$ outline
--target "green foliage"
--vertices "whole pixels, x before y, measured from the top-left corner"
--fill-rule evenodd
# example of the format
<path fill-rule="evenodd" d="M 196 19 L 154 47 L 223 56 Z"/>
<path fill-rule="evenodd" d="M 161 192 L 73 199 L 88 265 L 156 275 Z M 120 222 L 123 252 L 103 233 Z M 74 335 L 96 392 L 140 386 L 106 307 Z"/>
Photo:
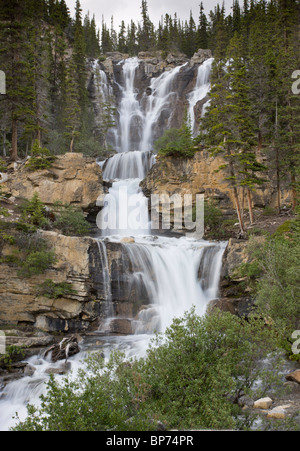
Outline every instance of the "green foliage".
<path fill-rule="evenodd" d="M 243 417 L 242 412 L 235 402 L 242 392 L 251 394 L 251 390 L 256 390 L 256 396 L 264 395 L 272 378 L 271 374 L 258 364 L 267 356 L 272 359 L 272 352 L 277 350 L 276 334 L 266 328 L 263 321 L 255 318 L 244 321 L 230 314 L 218 312 L 199 318 L 193 310 L 180 319 L 176 319 L 164 335 L 158 335 L 150 347 L 144 359 L 126 361 L 121 353 L 113 353 L 108 363 L 98 354 L 94 354 L 87 360 L 87 369 L 80 371 L 77 377 L 66 377 L 62 383 L 50 378 L 47 395 L 43 396 L 40 409 L 29 405 L 27 419 L 16 426 L 15 430 L 26 431 L 60 431 L 147 430 L 155 430 L 159 421 L 164 423 L 168 429 L 221 429 L 226 428 L 243 429 L 249 427 L 251 420 Z M 273 360 L 272 374 L 277 362 Z M 260 388 L 255 388 L 259 380 Z"/>
<path fill-rule="evenodd" d="M 214 234 L 220 230 L 220 227 L 222 223 L 223 215 L 223 214 L 216 201 L 211 198 L 208 200 L 206 200 L 204 206 L 205 210 L 204 212 L 205 228 L 209 230 L 210 233 Z"/>
<path fill-rule="evenodd" d="M 58 298 L 76 294 L 76 291 L 72 288 L 71 284 L 64 282 L 58 283 L 52 282 L 54 281 L 50 279 L 46 279 L 42 284 L 38 285 L 36 290 L 37 296 L 42 296 L 47 297 L 51 299 L 58 299 Z"/>
<path fill-rule="evenodd" d="M 57 216 L 53 226 L 57 228 L 64 234 L 73 236 L 71 235 L 81 236 L 88 235 L 90 231 L 90 227 L 83 214 L 81 210 L 71 205 L 65 204 L 65 205 L 60 202 L 57 202 L 54 207 L 56 216 Z"/>
<path fill-rule="evenodd" d="M 251 262 L 242 266 L 238 274 L 248 279 L 248 287 L 250 287 L 256 300 L 256 307 L 263 317 L 268 318 L 275 326 L 279 336 L 281 336 L 283 348 L 288 349 L 289 354 L 291 351 L 291 335 L 293 331 L 299 329 L 300 325 L 300 295 L 299 291 L 300 277 L 299 264 L 300 246 L 299 233 L 296 227 L 292 226 L 298 222 L 288 221 L 288 227 L 284 224 L 281 231 L 274 234 L 266 239 L 264 243 L 258 242 L 252 239 L 248 247 L 251 258 Z"/>
<path fill-rule="evenodd" d="M 25 354 L 23 348 L 19 346 L 12 345 L 7 347 L 6 348 L 6 352 L 4 355 L 0 355 L 0 367 L 3 366 L 7 368 L 10 368 L 12 364 L 15 360 L 18 360 L 25 357 Z"/>
<path fill-rule="evenodd" d="M 27 168 L 31 171 L 35 171 L 50 168 L 55 158 L 47 148 L 44 148 L 40 147 L 38 140 L 35 140 L 31 151 L 31 156 L 29 160 L 26 165 Z"/>
<path fill-rule="evenodd" d="M 25 202 L 25 204 L 22 209 L 22 214 L 19 223 L 17 224 L 17 228 L 25 232 L 30 233 L 34 232 L 38 228 L 46 228 L 49 224 L 49 222 L 45 216 L 46 212 L 45 206 L 41 200 L 37 191 L 30 200 Z"/>
<path fill-rule="evenodd" d="M 263 272 L 263 276 L 259 279 L 257 289 L 257 304 L 261 308 L 269 315 L 276 324 L 278 329 L 282 330 L 286 338 L 289 338 L 292 332 L 300 327 L 300 295 L 299 291 L 300 277 L 299 263 L 300 247 L 300 243 L 299 238 L 287 238 L 283 235 L 270 238 L 259 254 L 259 261 L 260 267 Z"/>
<path fill-rule="evenodd" d="M 195 154 L 196 150 L 192 136 L 191 125 L 186 113 L 184 120 L 183 126 L 179 129 L 175 129 L 173 128 L 165 131 L 163 136 L 154 143 L 154 147 L 158 154 L 162 156 L 171 156 L 183 158 L 192 158 Z"/>
<path fill-rule="evenodd" d="M 6 160 L 3 160 L 0 156 L 0 172 L 2 173 L 6 171 L 7 169 L 7 165 L 5 161 Z M 0 184 L 0 188 L 1 190 L 1 186 Z"/>
<path fill-rule="evenodd" d="M 276 210 L 270 206 L 266 206 L 263 210 L 263 212 L 262 212 L 264 216 L 274 216 L 276 214 Z"/>
<path fill-rule="evenodd" d="M 18 260 L 14 258 L 14 254 L 12 254 L 12 263 L 16 264 L 19 268 L 18 273 L 19 277 L 28 278 L 34 275 L 42 274 L 56 262 L 56 258 L 54 250 L 51 248 L 46 240 L 40 237 L 39 233 L 33 233 L 29 234 L 24 232 L 19 232 L 14 235 L 14 243 L 18 248 L 19 252 L 15 254 L 18 258 Z"/>
<path fill-rule="evenodd" d="M 41 251 L 36 251 L 29 253 L 26 257 L 25 261 L 22 262 L 20 270 L 18 272 L 19 277 L 28 278 L 32 277 L 34 275 L 38 275 L 42 274 L 54 264 L 56 261 L 55 251 L 43 250 Z"/>

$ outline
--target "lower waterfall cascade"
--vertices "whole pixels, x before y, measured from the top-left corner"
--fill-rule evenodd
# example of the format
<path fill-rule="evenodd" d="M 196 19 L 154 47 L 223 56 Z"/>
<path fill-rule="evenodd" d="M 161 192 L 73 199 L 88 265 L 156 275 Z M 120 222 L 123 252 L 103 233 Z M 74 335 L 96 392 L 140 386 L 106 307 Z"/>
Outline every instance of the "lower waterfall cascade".
<path fill-rule="evenodd" d="M 134 89 L 134 73 L 138 63 L 136 59 L 130 59 L 124 64 L 126 73 L 121 106 L 124 112 L 121 116 L 122 140 L 121 151 L 107 160 L 99 163 L 103 171 L 103 179 L 112 183 L 104 202 L 104 206 L 97 223 L 100 230 L 97 240 L 105 285 L 105 319 L 100 326 L 99 333 L 100 345 L 87 336 L 80 345 L 81 353 L 69 359 L 74 375 L 80 367 L 89 349 L 101 349 L 107 359 L 112 350 L 121 349 L 129 356 L 144 356 L 155 331 L 163 333 L 175 317 L 179 317 L 194 306 L 198 315 L 203 315 L 209 302 L 218 297 L 218 293 L 223 254 L 226 247 L 226 242 L 209 242 L 186 236 L 179 237 L 169 237 L 152 234 L 148 213 L 148 204 L 139 184 L 156 161 L 149 146 L 152 126 L 172 92 L 171 87 L 174 77 L 180 71 L 180 67 L 153 81 L 152 89 L 144 124 L 144 134 L 139 138 L 145 151 L 130 149 L 130 132 L 132 121 L 141 118 Z M 142 289 L 145 294 L 144 304 L 140 306 L 138 313 L 134 318 L 129 318 L 132 323 L 133 335 L 117 336 L 109 335 L 109 322 L 116 317 L 113 304 L 105 243 L 109 240 L 120 243 L 124 254 L 130 261 L 133 269 L 130 279 L 130 283 Z M 45 392 L 45 383 L 48 379 L 47 368 L 59 368 L 60 362 L 54 364 L 47 358 L 37 355 L 26 360 L 35 368 L 34 374 L 10 383 L 4 388 L 0 388 L 0 430 L 7 430 L 16 423 L 12 416 L 17 412 L 22 421 L 26 416 L 26 406 L 28 402 L 39 405 L 39 396 Z M 201 80 L 206 94 L 208 86 L 209 61 L 204 71 L 206 76 Z M 142 228 L 132 226 L 137 216 L 144 219 Z M 125 191 L 127 195 L 127 204 L 119 197 Z M 132 239 L 127 243 L 124 237 Z M 130 212 L 131 205 L 136 206 Z M 110 219 L 114 215 L 114 222 Z"/>

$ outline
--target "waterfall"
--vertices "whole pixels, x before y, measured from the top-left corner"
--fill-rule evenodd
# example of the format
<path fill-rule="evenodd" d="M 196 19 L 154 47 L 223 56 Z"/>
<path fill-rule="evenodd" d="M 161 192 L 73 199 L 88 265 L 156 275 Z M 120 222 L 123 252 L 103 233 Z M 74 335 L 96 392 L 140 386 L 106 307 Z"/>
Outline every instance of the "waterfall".
<path fill-rule="evenodd" d="M 99 251 L 100 261 L 101 266 L 102 270 L 102 279 L 104 287 L 103 291 L 104 293 L 106 303 L 105 314 L 106 318 L 110 319 L 113 315 L 112 295 L 111 290 L 111 282 L 110 278 L 106 246 L 104 241 L 98 239 L 97 243 Z"/>
<path fill-rule="evenodd" d="M 209 301 L 216 298 L 218 294 L 219 282 L 222 258 L 225 247 L 225 242 L 213 246 L 205 242 L 190 242 L 184 238 L 180 239 L 168 239 L 160 240 L 158 244 L 151 245 L 147 244 L 124 244 L 125 250 L 129 256 L 133 266 L 138 270 L 139 278 L 134 280 L 146 288 L 149 298 L 149 304 L 142 308 L 135 323 L 135 333 L 152 333 L 156 330 L 163 333 L 167 327 L 171 325 L 173 318 L 183 316 L 184 312 L 195 306 L 198 314 L 203 316 Z M 213 255 L 209 262 L 205 260 L 204 264 L 209 276 L 204 287 L 198 277 L 199 268 L 207 255 L 207 249 L 213 249 Z"/>
<path fill-rule="evenodd" d="M 188 63 L 181 66 L 177 66 L 169 72 L 165 72 L 157 78 L 152 78 L 150 86 L 150 95 L 144 98 L 145 104 L 144 110 L 145 108 L 143 127 L 143 132 L 140 146 L 142 150 L 151 150 L 153 145 L 153 128 L 155 124 L 157 124 L 161 116 L 165 112 L 167 112 L 169 118 L 165 127 L 169 128 L 170 121 L 172 117 L 172 111 L 170 110 L 172 103 L 177 96 L 176 89 L 176 79 L 182 68 L 186 66 Z"/>
<path fill-rule="evenodd" d="M 103 179 L 106 180 L 126 179 L 135 178 L 144 179 L 146 175 L 149 171 L 155 162 L 155 156 L 150 152 L 140 152 L 136 151 L 132 152 L 119 153 L 108 159 L 102 164 L 103 174 Z"/>
<path fill-rule="evenodd" d="M 210 89 L 210 78 L 212 66 L 214 59 L 210 58 L 198 67 L 198 71 L 196 83 L 194 90 L 190 93 L 188 97 L 189 105 L 189 110 L 188 110 L 192 126 L 193 132 L 195 135 L 197 131 L 197 122 L 195 112 L 195 108 L 199 102 L 205 99 Z M 204 105 L 202 108 L 202 113 L 204 110 Z"/>
<path fill-rule="evenodd" d="M 104 201 L 104 206 L 97 219 L 100 230 L 98 239 L 100 282 L 103 294 L 105 320 L 96 334 L 110 332 L 110 322 L 116 318 L 132 322 L 134 336 L 109 336 L 93 341 L 86 337 L 81 345 L 82 353 L 69 359 L 72 367 L 74 378 L 83 364 L 86 349 L 99 349 L 107 355 L 114 349 L 121 349 L 129 356 L 144 356 L 155 330 L 163 333 L 176 317 L 180 317 L 194 305 L 199 316 L 204 314 L 209 301 L 217 297 L 223 254 L 227 243 L 211 243 L 186 237 L 176 238 L 169 238 L 152 235 L 148 211 L 148 202 L 140 188 L 140 183 L 155 162 L 155 156 L 150 152 L 155 133 L 154 129 L 163 117 L 167 118 L 167 127 L 172 113 L 170 109 L 176 93 L 176 80 L 183 66 L 177 67 L 152 80 L 148 95 L 139 96 L 135 86 L 135 78 L 140 62 L 137 58 L 131 58 L 122 63 L 124 84 L 120 88 L 122 96 L 119 107 L 119 123 L 115 131 L 118 154 L 100 164 L 103 169 L 103 178 L 113 183 Z M 59 370 L 61 362 L 55 364 L 40 356 L 32 356 L 27 362 L 35 368 L 33 376 L 26 376 L 0 389 L 0 429 L 5 430 L 14 425 L 13 415 L 18 412 L 22 420 L 26 417 L 26 406 L 29 402 L 39 406 L 39 396 L 45 392 L 45 383 L 48 379 L 48 370 Z M 125 275 L 129 285 L 128 293 L 135 291 L 140 297 L 137 308 L 137 313 L 134 318 L 116 317 L 106 241 L 118 241 L 123 257 L 130 261 L 130 274 Z M 194 110 L 197 103 L 205 98 L 209 88 L 208 80 L 212 60 L 209 60 L 199 67 L 196 87 L 188 98 L 192 120 L 195 122 Z M 105 73 L 97 68 L 97 78 L 99 98 L 101 102 L 109 100 L 112 94 Z M 133 237 L 130 243 L 124 241 L 124 237 Z"/>
<path fill-rule="evenodd" d="M 97 223 L 98 227 L 102 232 L 102 236 L 108 236 L 115 235 L 122 237 L 150 234 L 150 228 L 148 210 L 148 201 L 143 194 L 139 186 L 141 181 L 139 178 L 133 179 L 121 180 L 114 182 L 107 195 L 104 200 L 104 207 L 97 217 Z"/>
<path fill-rule="evenodd" d="M 162 73 L 159 77 L 151 79 L 150 86 L 147 91 L 150 95 L 146 93 L 142 95 L 139 93 L 135 83 L 135 76 L 141 62 L 137 57 L 126 59 L 123 63 L 123 85 L 118 84 L 122 97 L 118 110 L 119 122 L 118 127 L 115 133 L 117 137 L 117 149 L 119 153 L 125 153 L 131 151 L 151 151 L 153 146 L 153 128 L 161 120 L 164 124 L 163 128 L 168 128 L 173 115 L 172 106 L 178 95 L 176 91 L 176 83 L 177 77 L 180 72 L 188 63 L 170 70 Z M 167 121 L 163 118 L 167 116 Z"/>

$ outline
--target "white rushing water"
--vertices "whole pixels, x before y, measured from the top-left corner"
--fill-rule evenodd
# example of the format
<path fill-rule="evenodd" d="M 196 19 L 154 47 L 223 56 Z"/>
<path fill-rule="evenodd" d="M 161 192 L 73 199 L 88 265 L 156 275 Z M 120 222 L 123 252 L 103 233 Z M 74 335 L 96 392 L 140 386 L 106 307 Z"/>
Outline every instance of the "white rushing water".
<path fill-rule="evenodd" d="M 188 110 L 194 134 L 198 133 L 197 132 L 197 126 L 196 128 L 197 123 L 195 115 L 195 108 L 198 102 L 206 98 L 209 92 L 210 88 L 210 77 L 213 63 L 214 59 L 210 58 L 211 59 L 206 60 L 203 64 L 198 67 L 198 72 L 197 76 L 196 85 L 193 91 L 189 94 L 188 98 L 189 104 L 189 110 Z M 202 115 L 206 114 L 205 113 L 206 104 L 203 104 Z"/>
<path fill-rule="evenodd" d="M 194 305 L 198 314 L 203 315 L 210 300 L 215 299 L 218 295 L 222 258 L 227 243 L 212 243 L 183 236 L 179 238 L 170 238 L 153 235 L 148 213 L 148 202 L 140 188 L 140 182 L 144 178 L 155 162 L 155 156 L 150 152 L 153 139 L 153 128 L 164 108 L 168 108 L 171 98 L 176 95 L 174 83 L 181 68 L 180 66 L 151 81 L 151 94 L 143 100 L 143 111 L 135 89 L 135 75 L 139 62 L 137 58 L 130 58 L 123 63 L 124 82 L 120 106 L 119 143 L 120 153 L 101 163 L 103 170 L 103 178 L 113 183 L 104 201 L 104 207 L 97 223 L 100 228 L 98 246 L 104 287 L 106 320 L 102 325 L 102 332 L 109 329 L 110 321 L 115 317 L 106 246 L 106 240 L 119 242 L 124 254 L 131 262 L 132 272 L 129 283 L 141 288 L 146 295 L 146 303 L 140 309 L 136 317 L 131 319 L 135 335 L 125 336 L 99 336 L 94 342 L 86 338 L 80 345 L 82 353 L 69 359 L 75 376 L 79 368 L 83 367 L 83 360 L 88 349 L 101 349 L 107 358 L 113 349 L 121 349 L 129 356 L 144 356 L 155 330 L 163 333 L 176 317 L 180 317 Z M 0 390 L 0 430 L 7 430 L 14 425 L 13 415 L 18 412 L 21 419 L 25 419 L 27 402 L 39 405 L 39 396 L 45 392 L 45 383 L 48 379 L 48 368 L 59 368 L 63 363 L 59 362 L 55 364 L 40 356 L 34 356 L 27 361 L 35 368 L 34 374 L 11 383 Z M 206 96 L 210 61 L 199 71 L 195 92 L 189 98 L 190 108 Z M 132 135 L 138 130 L 142 130 L 135 141 L 140 143 L 140 148 L 132 149 Z M 98 74 L 100 82 L 107 83 L 101 70 Z M 103 99 L 111 95 L 109 91 L 102 90 Z M 123 237 L 133 237 L 130 243 L 124 242 Z"/>
<path fill-rule="evenodd" d="M 123 85 L 119 85 L 122 96 L 118 111 L 119 122 L 115 132 L 115 141 L 117 149 L 119 153 L 125 153 L 135 151 L 147 152 L 152 150 L 153 144 L 153 128 L 158 122 L 162 114 L 166 111 L 170 121 L 165 125 L 167 129 L 173 114 L 171 109 L 172 101 L 177 98 L 176 87 L 177 78 L 182 68 L 189 63 L 179 66 L 171 70 L 164 72 L 158 77 L 152 77 L 150 84 L 150 95 L 139 93 L 136 84 L 136 73 L 141 62 L 138 58 L 134 57 L 121 62 L 123 74 Z"/>

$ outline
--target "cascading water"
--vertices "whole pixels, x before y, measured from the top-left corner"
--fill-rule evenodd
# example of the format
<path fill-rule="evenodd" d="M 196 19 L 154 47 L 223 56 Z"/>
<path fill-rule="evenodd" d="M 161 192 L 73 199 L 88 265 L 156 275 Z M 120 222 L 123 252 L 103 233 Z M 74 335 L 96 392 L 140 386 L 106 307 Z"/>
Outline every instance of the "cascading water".
<path fill-rule="evenodd" d="M 186 64 L 179 66 L 168 72 L 165 72 L 157 78 L 152 78 L 150 86 L 150 95 L 143 99 L 145 104 L 144 111 L 143 130 L 141 142 L 141 149 L 150 151 L 153 146 L 153 128 L 164 111 L 169 112 L 171 102 L 176 95 L 176 79 L 182 68 L 188 64 Z M 166 128 L 169 128 L 169 124 L 172 116 L 170 113 Z"/>
<path fill-rule="evenodd" d="M 115 179 L 123 180 L 135 178 L 144 179 L 146 175 L 149 171 L 155 162 L 155 156 L 150 152 L 142 152 L 136 151 L 134 152 L 120 153 L 115 155 L 104 162 L 102 166 L 103 172 L 103 179 L 106 180 L 117 180 Z"/>
<path fill-rule="evenodd" d="M 102 333 L 109 329 L 110 320 L 115 317 L 105 240 L 119 241 L 124 254 L 131 261 L 132 273 L 128 281 L 144 293 L 146 303 L 140 307 L 136 318 L 131 318 L 135 335 L 123 337 L 101 337 L 102 343 L 101 348 L 107 356 L 114 348 L 121 348 L 129 356 L 143 357 L 155 330 L 163 332 L 172 322 L 173 318 L 181 316 L 194 305 L 200 315 L 204 314 L 208 302 L 218 296 L 218 288 L 225 243 L 214 243 L 183 237 L 179 239 L 152 236 L 148 213 L 148 203 L 140 188 L 140 183 L 155 162 L 155 158 L 150 151 L 153 141 L 153 127 L 173 96 L 176 96 L 174 85 L 181 66 L 165 73 L 151 82 L 151 94 L 139 102 L 135 88 L 135 75 L 139 62 L 136 57 L 123 62 L 124 82 L 119 112 L 120 116 L 118 132 L 119 153 L 105 162 L 100 163 L 103 169 L 103 178 L 113 182 L 98 222 L 101 230 L 98 243 L 105 297 L 105 314 L 108 320 L 102 324 Z M 26 415 L 26 404 L 30 402 L 39 405 L 38 397 L 45 392 L 45 383 L 49 366 L 58 368 L 60 364 L 55 364 L 39 356 L 29 358 L 29 363 L 36 368 L 34 375 L 25 377 L 8 385 L 0 394 L 0 429 L 6 430 L 14 424 L 13 415 L 18 412 L 22 420 Z M 203 73 L 199 70 L 195 93 L 189 97 L 191 111 L 198 101 L 205 98 L 208 89 L 208 79 L 210 60 L 203 69 Z M 88 341 L 81 344 L 82 353 L 70 359 L 75 377 L 77 369 L 81 367 Z M 135 237 L 130 244 L 121 239 L 125 236 Z M 107 83 L 100 71 L 99 76 L 100 82 Z M 103 90 L 103 99 L 112 92 Z M 145 225 L 142 227 L 135 227 L 136 223 Z"/>
<path fill-rule="evenodd" d="M 195 108 L 198 102 L 204 100 L 207 96 L 209 92 L 210 88 L 210 77 L 213 63 L 214 59 L 210 58 L 211 59 L 206 60 L 203 64 L 199 66 L 198 71 L 195 89 L 190 93 L 188 97 L 189 103 L 189 110 L 188 110 L 192 126 L 193 132 L 195 135 L 197 131 L 197 123 L 195 115 Z M 205 103 L 202 108 L 202 116 L 205 112 Z"/>
<path fill-rule="evenodd" d="M 174 317 L 180 317 L 195 305 L 197 314 L 204 315 L 209 300 L 214 299 L 218 296 L 218 291 L 222 257 L 225 247 L 224 243 L 213 246 L 203 241 L 188 240 L 184 237 L 180 239 L 172 238 L 157 239 L 154 243 L 150 243 L 145 240 L 137 244 L 124 244 L 126 253 L 130 256 L 133 266 L 139 268 L 140 283 L 144 285 L 149 295 L 149 305 L 144 306 L 139 314 L 135 323 L 135 333 L 151 333 L 155 330 L 162 332 L 171 324 Z M 201 286 L 199 268 L 208 249 L 214 249 L 213 255 L 206 268 L 209 273 L 209 279 L 205 287 Z"/>
<path fill-rule="evenodd" d="M 160 122 L 164 123 L 163 129 L 168 128 L 173 114 L 172 105 L 177 97 L 176 86 L 177 78 L 181 71 L 188 63 L 176 67 L 169 71 L 164 72 L 157 78 L 152 78 L 147 91 L 150 95 L 146 93 L 141 94 L 136 86 L 136 73 L 141 63 L 137 57 L 127 59 L 122 62 L 123 80 L 123 85 L 118 84 L 122 97 L 118 109 L 118 125 L 114 131 L 116 147 L 119 153 L 125 153 L 133 151 L 147 152 L 152 150 L 154 137 L 153 128 L 156 124 Z M 169 120 L 160 120 L 165 115 Z"/>

